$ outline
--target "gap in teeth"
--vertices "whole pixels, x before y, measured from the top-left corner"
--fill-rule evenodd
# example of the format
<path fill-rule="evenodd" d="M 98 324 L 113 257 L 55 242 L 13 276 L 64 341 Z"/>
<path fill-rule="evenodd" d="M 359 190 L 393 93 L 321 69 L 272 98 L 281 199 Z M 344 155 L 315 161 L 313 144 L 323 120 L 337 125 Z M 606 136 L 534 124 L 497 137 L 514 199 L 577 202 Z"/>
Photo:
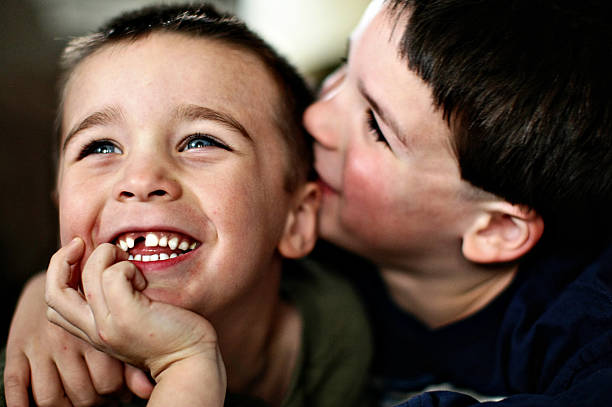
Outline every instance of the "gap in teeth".
<path fill-rule="evenodd" d="M 196 248 L 198 243 L 186 237 L 167 232 L 149 232 L 145 233 L 127 233 L 117 239 L 117 246 L 128 253 L 143 240 L 146 248 L 159 247 L 167 247 L 176 252 L 169 253 L 138 254 L 130 253 L 129 260 L 148 262 L 151 261 L 163 261 L 178 257 Z"/>

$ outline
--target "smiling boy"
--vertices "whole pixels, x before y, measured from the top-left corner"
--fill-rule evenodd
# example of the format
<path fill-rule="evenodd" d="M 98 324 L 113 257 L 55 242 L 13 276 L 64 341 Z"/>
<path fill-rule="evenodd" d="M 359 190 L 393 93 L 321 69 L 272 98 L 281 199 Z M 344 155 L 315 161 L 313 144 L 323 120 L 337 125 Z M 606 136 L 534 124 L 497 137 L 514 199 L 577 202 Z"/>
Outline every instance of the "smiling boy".
<path fill-rule="evenodd" d="M 223 400 L 225 367 L 229 393 L 242 393 L 272 405 L 336 405 L 342 400 L 352 404 L 360 401 L 369 358 L 369 338 L 359 302 L 346 284 L 318 270 L 285 262 L 282 258 L 300 258 L 313 248 L 319 193 L 316 184 L 307 181 L 311 157 L 300 117 L 311 96 L 298 75 L 265 44 L 233 17 L 220 15 L 209 7 L 161 6 L 121 16 L 95 34 L 71 41 L 64 54 L 65 75 L 60 122 L 61 140 L 57 190 L 62 248 L 51 260 L 46 281 L 51 320 L 114 357 L 148 370 L 157 382 L 150 405 L 192 405 L 199 402 L 217 406 Z M 64 369 L 57 374 L 64 383 L 46 386 L 56 393 L 56 401 L 37 386 L 37 370 L 32 366 L 32 389 L 35 400 L 65 402 L 82 396 L 71 391 Z M 57 387 L 63 387 L 67 398 L 57 397 Z M 75 288 L 81 274 L 82 297 Z"/>

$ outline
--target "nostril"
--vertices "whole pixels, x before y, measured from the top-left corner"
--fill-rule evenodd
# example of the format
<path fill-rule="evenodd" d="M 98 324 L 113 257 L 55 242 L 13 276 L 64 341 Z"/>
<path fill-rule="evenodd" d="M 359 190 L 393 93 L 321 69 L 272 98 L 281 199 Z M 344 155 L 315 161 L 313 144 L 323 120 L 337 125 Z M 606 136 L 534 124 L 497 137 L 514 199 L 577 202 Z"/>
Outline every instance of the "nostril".
<path fill-rule="evenodd" d="M 149 196 L 164 196 L 168 193 L 166 191 L 159 189 L 154 191 L 153 191 L 149 193 Z"/>
<path fill-rule="evenodd" d="M 123 197 L 129 198 L 134 197 L 134 194 L 130 192 L 126 191 L 122 191 L 120 195 Z"/>

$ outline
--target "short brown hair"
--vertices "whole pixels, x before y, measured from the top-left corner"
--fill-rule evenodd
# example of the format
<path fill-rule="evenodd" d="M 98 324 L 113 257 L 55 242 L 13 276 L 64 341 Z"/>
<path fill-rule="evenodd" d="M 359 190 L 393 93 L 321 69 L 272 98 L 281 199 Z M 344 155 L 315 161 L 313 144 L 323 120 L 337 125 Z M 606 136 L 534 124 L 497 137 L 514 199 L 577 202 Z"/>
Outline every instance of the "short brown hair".
<path fill-rule="evenodd" d="M 60 101 L 55 128 L 59 141 L 62 125 L 61 121 L 64 90 L 67 82 L 75 68 L 87 57 L 104 46 L 126 40 L 133 41 L 144 37 L 154 32 L 171 32 L 220 41 L 226 44 L 248 52 L 260 59 L 272 75 L 279 87 L 280 99 L 277 104 L 274 120 L 285 140 L 289 154 L 286 185 L 287 190 L 292 191 L 299 183 L 312 176 L 312 142 L 302 123 L 303 112 L 313 100 L 312 92 L 303 79 L 292 66 L 269 45 L 253 32 L 237 17 L 228 13 L 221 13 L 209 4 L 194 4 L 151 6 L 122 14 L 108 22 L 94 33 L 72 39 L 64 49 L 60 62 L 62 74 L 59 81 Z"/>

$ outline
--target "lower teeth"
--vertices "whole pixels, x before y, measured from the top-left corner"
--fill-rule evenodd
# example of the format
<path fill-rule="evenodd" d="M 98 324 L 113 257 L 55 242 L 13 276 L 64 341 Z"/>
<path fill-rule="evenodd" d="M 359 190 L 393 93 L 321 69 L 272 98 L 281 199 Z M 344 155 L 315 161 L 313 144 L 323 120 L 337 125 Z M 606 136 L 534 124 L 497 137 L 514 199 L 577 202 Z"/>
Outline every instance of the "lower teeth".
<path fill-rule="evenodd" d="M 134 255 L 130 254 L 128 258 L 128 260 L 147 262 L 157 261 L 161 261 L 170 259 L 175 258 L 183 254 L 185 253 L 183 253 L 179 254 L 175 253 L 168 255 L 165 253 L 161 253 L 163 254 L 143 255 L 138 254 Z"/>

